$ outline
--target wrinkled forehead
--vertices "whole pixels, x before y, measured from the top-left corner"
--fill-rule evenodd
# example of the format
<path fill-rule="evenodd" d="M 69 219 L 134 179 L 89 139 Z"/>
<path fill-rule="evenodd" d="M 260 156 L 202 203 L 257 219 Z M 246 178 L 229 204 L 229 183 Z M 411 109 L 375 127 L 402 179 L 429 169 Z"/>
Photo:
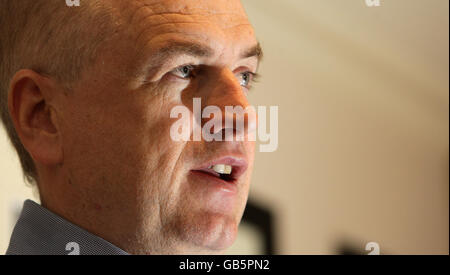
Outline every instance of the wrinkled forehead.
<path fill-rule="evenodd" d="M 212 34 L 217 38 L 221 35 L 228 35 L 227 40 L 236 36 L 243 36 L 239 33 L 245 32 L 245 35 L 253 35 L 253 30 L 249 22 L 245 12 L 239 0 L 116 0 L 117 9 L 125 22 L 136 33 L 147 38 L 152 38 L 148 36 L 166 33 L 187 33 L 195 36 L 197 33 L 205 35 Z M 238 29 L 238 33 L 234 33 Z"/>
<path fill-rule="evenodd" d="M 173 13 L 186 14 L 220 15 L 227 14 L 242 17 L 246 17 L 245 12 L 241 4 L 240 0 L 117 0 L 116 3 L 125 9 L 126 7 L 133 8 L 138 8 L 145 9 L 147 12 L 157 14 Z"/>

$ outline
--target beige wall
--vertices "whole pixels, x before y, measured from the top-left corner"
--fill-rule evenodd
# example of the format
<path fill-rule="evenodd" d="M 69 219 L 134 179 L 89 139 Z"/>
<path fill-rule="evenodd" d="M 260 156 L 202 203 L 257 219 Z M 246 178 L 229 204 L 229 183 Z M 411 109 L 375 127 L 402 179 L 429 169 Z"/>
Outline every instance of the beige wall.
<path fill-rule="evenodd" d="M 382 253 L 448 253 L 449 215 L 448 167 L 449 161 L 449 109 L 448 0 L 405 0 L 381 1 L 381 7 L 368 8 L 363 0 L 243 0 L 265 52 L 265 59 L 261 69 L 263 77 L 250 97 L 254 105 L 279 105 L 279 147 L 275 153 L 258 153 L 251 194 L 257 201 L 267 204 L 275 210 L 278 247 L 281 254 L 333 253 L 341 241 L 346 240 L 362 250 L 367 241 L 379 242 Z M 30 189 L 22 183 L 17 159 L 11 151 L 2 132 L 0 136 L 0 251 L 5 251 L 10 232 L 11 211 L 23 198 L 31 196 Z"/>
<path fill-rule="evenodd" d="M 39 202 L 37 194 L 33 193 L 33 188 L 25 184 L 23 178 L 18 158 L 8 140 L 3 127 L 0 127 L 0 255 L 6 251 L 9 242 L 9 238 L 17 216 L 22 206 L 24 200 L 29 198 Z"/>
<path fill-rule="evenodd" d="M 368 8 L 363 0 L 245 0 L 245 5 L 265 50 L 266 58 L 261 69 L 262 81 L 253 95 L 254 104 L 279 105 L 280 128 L 279 148 L 276 153 L 261 153 L 257 156 L 252 195 L 272 204 L 278 211 L 279 253 L 332 253 L 341 240 L 347 239 L 363 250 L 367 241 L 379 242 L 381 253 L 448 253 L 449 220 L 448 187 L 448 118 L 449 112 L 448 59 L 448 0 L 407 0 L 381 1 L 381 7 Z"/>

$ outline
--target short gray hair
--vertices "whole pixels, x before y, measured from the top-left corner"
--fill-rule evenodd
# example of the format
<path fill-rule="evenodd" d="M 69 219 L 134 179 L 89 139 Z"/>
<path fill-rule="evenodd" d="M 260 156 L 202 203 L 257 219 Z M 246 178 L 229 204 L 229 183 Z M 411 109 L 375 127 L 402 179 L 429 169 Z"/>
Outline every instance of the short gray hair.
<path fill-rule="evenodd" d="M 53 78 L 69 89 L 70 85 L 78 79 L 84 67 L 94 62 L 97 55 L 97 51 L 102 42 L 111 34 L 111 25 L 112 13 L 108 13 L 106 6 L 97 0 L 82 1 L 80 7 L 68 7 L 64 0 L 0 0 L 0 116 L 10 140 L 18 154 L 26 181 L 32 184 L 38 181 L 38 177 L 35 165 L 30 155 L 22 144 L 18 136 L 8 110 L 7 100 L 10 81 L 14 74 L 21 69 L 30 69 Z"/>

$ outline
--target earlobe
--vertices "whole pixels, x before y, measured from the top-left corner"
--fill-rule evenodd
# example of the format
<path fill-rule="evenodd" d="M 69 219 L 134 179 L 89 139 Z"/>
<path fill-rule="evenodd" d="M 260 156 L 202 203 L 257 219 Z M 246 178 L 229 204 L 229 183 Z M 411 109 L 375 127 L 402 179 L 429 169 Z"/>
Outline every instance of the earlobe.
<path fill-rule="evenodd" d="M 13 76 L 8 95 L 8 109 L 17 133 L 23 145 L 32 157 L 34 161 L 46 165 L 56 165 L 62 161 L 62 147 L 60 141 L 60 135 L 57 123 L 57 114 L 55 108 L 52 107 L 55 92 L 51 83 L 51 79 L 44 77 L 37 73 L 31 70 L 20 70 Z"/>

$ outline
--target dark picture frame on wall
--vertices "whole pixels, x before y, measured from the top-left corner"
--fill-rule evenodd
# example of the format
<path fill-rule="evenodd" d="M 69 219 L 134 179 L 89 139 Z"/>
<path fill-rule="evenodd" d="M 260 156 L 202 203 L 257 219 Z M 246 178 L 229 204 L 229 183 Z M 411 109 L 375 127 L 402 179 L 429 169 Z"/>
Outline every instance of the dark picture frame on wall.
<path fill-rule="evenodd" d="M 261 243 L 262 250 L 261 254 L 267 255 L 271 255 L 275 254 L 275 246 L 276 248 L 275 240 L 274 217 L 273 212 L 268 206 L 264 206 L 249 198 L 248 202 L 243 215 L 241 223 L 245 226 L 247 224 L 258 231 L 258 235 L 262 236 Z"/>

